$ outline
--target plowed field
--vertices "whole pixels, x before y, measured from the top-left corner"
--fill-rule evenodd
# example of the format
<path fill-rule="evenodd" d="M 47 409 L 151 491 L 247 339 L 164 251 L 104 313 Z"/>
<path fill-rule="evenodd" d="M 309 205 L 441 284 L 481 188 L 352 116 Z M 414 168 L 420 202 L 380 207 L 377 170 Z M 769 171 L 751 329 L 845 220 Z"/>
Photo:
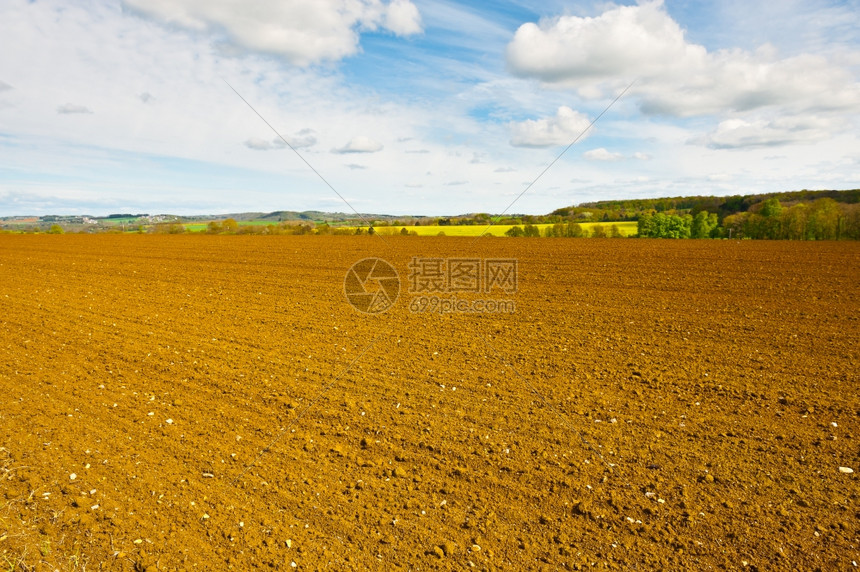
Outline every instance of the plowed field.
<path fill-rule="evenodd" d="M 294 569 L 303 570 L 552 570 L 596 568 L 642 570 L 847 570 L 860 563 L 858 472 L 860 468 L 860 244 L 825 243 L 385 237 L 56 236 L 0 236 L 0 570 L 69 570 Z M 407 271 L 412 256 L 514 258 L 519 260 L 515 313 L 444 314 L 410 313 Z M 404 284 L 395 307 L 382 315 L 363 315 L 348 304 L 342 286 L 351 264 L 368 256 L 383 257 L 397 269 Z"/>

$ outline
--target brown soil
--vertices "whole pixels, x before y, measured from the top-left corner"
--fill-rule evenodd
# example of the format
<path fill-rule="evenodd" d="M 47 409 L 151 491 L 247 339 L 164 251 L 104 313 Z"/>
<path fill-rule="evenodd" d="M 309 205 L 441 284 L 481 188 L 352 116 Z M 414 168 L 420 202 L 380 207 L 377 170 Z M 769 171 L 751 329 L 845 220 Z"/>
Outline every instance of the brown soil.
<path fill-rule="evenodd" d="M 551 570 L 595 568 L 643 570 L 847 570 L 860 562 L 858 473 L 840 473 L 839 466 L 860 470 L 860 243 L 785 243 L 775 242 L 327 237 L 87 236 L 0 236 L 0 570 L 123 570 L 232 569 L 366 570 Z M 514 315 L 434 315 L 409 313 L 405 281 L 411 256 L 517 257 L 520 287 Z M 349 307 L 343 292 L 344 275 L 353 263 L 368 256 L 381 256 L 397 268 L 405 284 L 394 310 L 374 317 Z"/>

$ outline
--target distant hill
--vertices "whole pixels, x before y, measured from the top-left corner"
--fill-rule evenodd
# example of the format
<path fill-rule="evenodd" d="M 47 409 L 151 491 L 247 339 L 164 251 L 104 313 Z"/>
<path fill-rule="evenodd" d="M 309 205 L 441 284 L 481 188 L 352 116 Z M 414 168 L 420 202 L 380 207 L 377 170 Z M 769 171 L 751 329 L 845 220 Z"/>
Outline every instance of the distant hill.
<path fill-rule="evenodd" d="M 199 215 L 176 217 L 184 222 L 220 220 L 231 218 L 239 222 L 248 221 L 293 222 L 348 222 L 363 219 L 371 221 L 393 220 L 413 217 L 407 216 L 399 216 L 363 213 L 359 215 L 352 213 L 313 211 L 299 211 L 283 210 L 265 213 L 261 212 L 248 212 Z"/>

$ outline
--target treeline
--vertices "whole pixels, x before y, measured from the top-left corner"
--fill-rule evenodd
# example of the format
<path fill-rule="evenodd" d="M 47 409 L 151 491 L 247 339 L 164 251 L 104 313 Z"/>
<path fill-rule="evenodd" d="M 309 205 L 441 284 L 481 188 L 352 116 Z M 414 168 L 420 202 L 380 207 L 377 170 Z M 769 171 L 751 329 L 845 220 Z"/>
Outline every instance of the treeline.
<path fill-rule="evenodd" d="M 495 224 L 520 226 L 522 230 L 529 225 L 566 223 L 570 222 L 589 223 L 605 223 L 629 221 L 637 221 L 644 215 L 664 214 L 684 218 L 685 214 L 695 217 L 701 212 L 717 215 L 718 227 L 723 225 L 724 219 L 732 215 L 748 212 L 755 213 L 765 201 L 777 198 L 786 209 L 801 204 L 810 205 L 822 199 L 830 199 L 842 205 L 860 205 L 860 189 L 842 191 L 830 190 L 812 191 L 808 190 L 774 193 L 726 196 L 698 196 L 618 200 L 590 202 L 557 209 L 546 215 L 534 215 L 514 214 L 495 216 L 485 213 L 480 213 L 440 218 L 417 218 L 408 223 L 397 221 L 373 221 L 374 226 L 400 226 L 404 224 L 422 225 L 429 224 L 442 226 Z M 687 225 L 693 233 L 691 220 Z M 672 224 L 677 226 L 677 220 L 672 219 Z"/>
<path fill-rule="evenodd" d="M 539 226 L 528 224 L 521 226 L 517 225 L 512 227 L 505 232 L 505 235 L 511 237 L 534 237 L 561 238 L 622 238 L 624 237 L 617 225 L 613 224 L 608 226 L 600 224 L 592 225 L 590 230 L 583 228 L 580 224 L 573 222 L 567 223 L 557 223 L 544 228 L 543 235 Z"/>
<path fill-rule="evenodd" d="M 582 203 L 574 207 L 567 207 L 553 211 L 552 215 L 573 216 L 589 211 L 592 217 L 611 220 L 635 220 L 642 213 L 690 214 L 695 215 L 701 211 L 717 214 L 720 221 L 728 215 L 754 210 L 756 206 L 770 199 L 776 199 L 788 207 L 798 203 L 808 203 L 826 198 L 845 204 L 860 204 L 860 189 L 842 191 L 830 190 L 811 191 L 807 190 L 773 193 L 725 196 L 697 196 L 642 199 L 613 200 Z"/>
<path fill-rule="evenodd" d="M 637 238 L 697 239 L 718 238 L 788 240 L 860 240 L 860 203 L 840 203 L 830 198 L 820 198 L 809 203 L 798 203 L 786 207 L 777 198 L 771 198 L 752 206 L 751 210 L 730 215 L 724 218 L 721 225 L 717 214 L 701 210 L 694 215 L 689 214 L 643 213 L 637 217 Z M 545 229 L 543 236 L 550 237 L 581 238 L 589 235 L 578 223 L 570 222 L 565 224 L 555 224 Z M 608 232 L 605 225 L 598 224 L 591 227 L 591 238 L 622 237 L 616 225 L 609 226 Z M 505 233 L 509 236 L 537 237 L 541 235 L 538 227 L 533 225 L 514 226 Z"/>
<path fill-rule="evenodd" d="M 753 206 L 747 211 L 728 215 L 719 223 L 717 214 L 700 211 L 694 216 L 690 215 L 642 214 L 638 220 L 638 236 L 660 238 L 725 238 L 787 240 L 860 240 L 860 204 L 840 203 L 831 198 L 824 197 L 805 204 L 801 202 L 785 207 L 778 198 L 770 198 Z"/>
<path fill-rule="evenodd" d="M 823 198 L 807 203 L 799 203 L 785 207 L 778 199 L 774 198 L 753 206 L 751 210 L 730 215 L 723 219 L 722 227 L 723 235 L 739 238 L 805 240 L 860 240 L 860 204 L 840 203 L 830 198 Z"/>
<path fill-rule="evenodd" d="M 343 228 L 333 227 L 327 224 L 315 224 L 311 222 L 283 222 L 268 224 L 240 224 L 235 219 L 229 218 L 222 221 L 210 221 L 201 233 L 215 235 L 312 235 L 351 235 L 373 233 L 373 229 L 351 228 Z M 149 232 L 159 234 L 180 234 L 192 231 L 180 222 L 158 223 L 149 228 Z M 141 232 L 145 232 L 141 227 Z"/>

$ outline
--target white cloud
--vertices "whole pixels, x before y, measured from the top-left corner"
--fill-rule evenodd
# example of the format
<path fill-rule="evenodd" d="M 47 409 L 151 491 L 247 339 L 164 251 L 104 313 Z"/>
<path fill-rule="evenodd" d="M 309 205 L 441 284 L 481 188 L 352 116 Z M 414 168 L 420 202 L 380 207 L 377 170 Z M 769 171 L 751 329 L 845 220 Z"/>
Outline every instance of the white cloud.
<path fill-rule="evenodd" d="M 244 145 L 250 149 L 255 150 L 271 150 L 277 147 L 270 141 L 258 138 L 252 138 L 246 141 L 245 141 Z"/>
<path fill-rule="evenodd" d="M 768 121 L 761 119 L 750 122 L 742 119 L 730 119 L 721 122 L 716 129 L 697 142 L 702 143 L 711 148 L 718 149 L 728 149 L 752 147 L 765 147 L 778 146 L 796 143 L 812 142 L 825 139 L 834 128 L 831 121 L 820 117 L 812 117 L 802 118 L 788 117 Z"/>
<path fill-rule="evenodd" d="M 597 148 L 586 152 L 582 155 L 588 160 L 601 161 L 618 161 L 624 159 L 624 155 L 616 152 L 611 152 L 604 148 Z"/>
<path fill-rule="evenodd" d="M 85 106 L 74 104 L 68 103 L 57 107 L 57 113 L 62 114 L 90 114 L 94 112 Z"/>
<path fill-rule="evenodd" d="M 243 144 L 250 149 L 255 150 L 263 150 L 282 149 L 287 147 L 287 144 L 294 149 L 310 147 L 316 144 L 317 140 L 312 131 L 313 130 L 305 129 L 293 137 L 285 137 L 287 143 L 279 137 L 275 137 L 271 141 L 258 138 L 250 138 Z"/>
<path fill-rule="evenodd" d="M 422 27 L 421 16 L 416 6 L 408 0 L 392 0 L 386 9 L 384 20 L 384 27 L 396 34 L 402 36 L 406 36 L 416 34 L 422 32 Z"/>
<path fill-rule="evenodd" d="M 285 137 L 288 144 L 294 149 L 311 147 L 318 142 L 313 130 L 305 128 L 301 130 L 294 136 L 289 136 Z M 275 143 L 280 146 L 284 146 L 284 142 L 279 138 L 275 138 Z"/>
<path fill-rule="evenodd" d="M 614 7 L 593 18 L 567 16 L 521 25 L 507 49 L 507 60 L 510 70 L 518 76 L 538 79 L 546 84 L 577 89 L 582 97 L 595 98 L 617 91 L 618 87 L 638 79 L 633 91 L 641 100 L 641 108 L 644 113 L 683 117 L 748 111 L 773 106 L 784 106 L 795 112 L 803 110 L 839 110 L 860 108 L 860 86 L 846 67 L 837 66 L 820 56 L 806 54 L 780 59 L 774 48 L 766 45 L 753 52 L 737 49 L 709 52 L 705 47 L 689 42 L 683 29 L 666 11 L 661 1 L 650 1 L 634 6 Z"/>
<path fill-rule="evenodd" d="M 148 103 L 154 99 L 154 98 L 151 94 L 147 92 L 144 92 L 140 94 L 139 93 L 138 98 L 144 103 Z"/>
<path fill-rule="evenodd" d="M 0 81 L 0 92 L 1 92 L 13 89 L 14 88 L 10 85 L 2 81 Z"/>
<path fill-rule="evenodd" d="M 381 143 L 365 136 L 357 136 L 352 139 L 345 145 L 339 148 L 331 149 L 333 153 L 343 154 L 350 153 L 373 153 L 381 151 L 384 147 Z"/>
<path fill-rule="evenodd" d="M 386 3 L 381 0 L 256 0 L 252 6 L 241 0 L 122 0 L 124 6 L 136 12 L 163 22 L 199 32 L 211 34 L 228 45 L 224 53 L 239 53 L 244 50 L 274 54 L 283 57 L 295 65 L 308 65 L 325 61 L 336 61 L 359 52 L 359 31 L 384 29 L 402 37 L 422 32 L 421 18 L 417 8 L 410 0 L 396 0 Z"/>
<path fill-rule="evenodd" d="M 555 116 L 537 120 L 527 120 L 511 124 L 511 145 L 519 147 L 546 147 L 571 144 L 590 124 L 589 119 L 584 115 L 566 106 L 560 106 Z"/>
<path fill-rule="evenodd" d="M 679 53 L 686 59 L 702 58 L 705 48 L 686 44 L 682 29 L 663 11 L 661 2 L 649 2 L 638 6 L 615 7 L 594 18 L 582 18 L 574 16 L 563 16 L 542 21 L 538 24 L 526 23 L 519 28 L 507 50 L 508 65 L 514 73 L 552 83 L 558 82 L 585 83 L 628 75 L 631 77 L 664 73 L 668 67 L 679 65 L 678 58 Z"/>
<path fill-rule="evenodd" d="M 611 152 L 604 148 L 597 148 L 585 152 L 583 155 L 586 159 L 593 161 L 619 161 L 632 159 L 645 161 L 649 160 L 653 157 L 647 153 L 637 152 L 630 155 L 626 155 L 618 152 Z"/>

